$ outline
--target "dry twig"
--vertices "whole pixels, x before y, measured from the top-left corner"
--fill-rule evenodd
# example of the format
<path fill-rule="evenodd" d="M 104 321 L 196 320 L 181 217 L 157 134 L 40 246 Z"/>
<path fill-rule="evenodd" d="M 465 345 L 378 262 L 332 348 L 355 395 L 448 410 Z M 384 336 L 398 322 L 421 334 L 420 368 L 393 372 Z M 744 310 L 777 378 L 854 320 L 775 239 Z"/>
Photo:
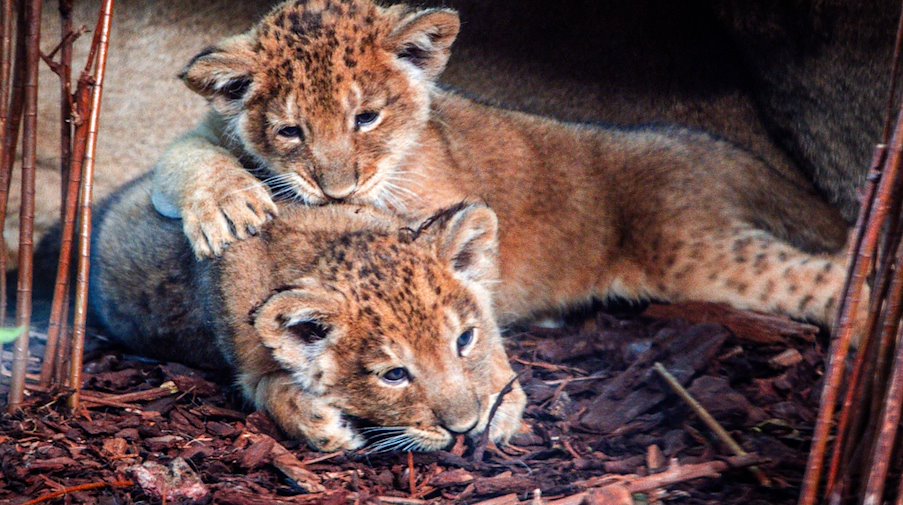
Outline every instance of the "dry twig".
<path fill-rule="evenodd" d="M 674 463 L 666 471 L 642 477 L 621 475 L 606 477 L 599 477 L 587 482 L 592 488 L 601 489 L 612 485 L 623 486 L 631 493 L 645 493 L 668 486 L 705 477 L 713 478 L 730 469 L 757 466 L 767 461 L 757 455 L 751 454 L 697 464 L 689 464 L 683 465 Z M 593 490 L 588 491 L 549 502 L 547 505 L 581 505 Z"/>
<path fill-rule="evenodd" d="M 80 197 L 79 257 L 76 281 L 75 307 L 72 340 L 69 383 L 75 388 L 69 402 L 70 408 L 77 409 L 79 405 L 79 394 L 87 313 L 89 272 L 90 268 L 90 247 L 95 153 L 97 142 L 97 133 L 109 42 L 110 29 L 114 0 L 104 0 L 95 36 L 96 46 L 92 44 L 92 53 L 96 52 L 97 58 L 94 87 L 92 93 L 90 112 L 87 124 L 87 136 Z"/>
<path fill-rule="evenodd" d="M 26 26 L 26 62 L 25 97 L 21 190 L 16 318 L 16 325 L 25 329 L 16 341 L 13 362 L 8 405 L 8 411 L 13 412 L 19 408 L 24 398 L 26 368 L 29 349 L 29 342 L 32 307 L 33 253 L 36 153 L 37 131 L 38 69 L 40 61 L 40 25 L 43 2 L 39 0 L 31 0 L 23 8 L 28 8 Z"/>
<path fill-rule="evenodd" d="M 45 59 L 59 76 L 61 97 L 60 104 L 60 133 L 61 213 L 60 220 L 65 223 L 67 211 L 67 200 L 71 192 L 69 184 L 72 149 L 72 113 L 73 101 L 71 87 L 72 43 L 82 32 L 72 32 L 72 0 L 59 0 L 59 8 L 61 23 L 61 42 Z M 69 271 L 67 264 L 61 283 L 59 271 L 57 275 L 57 287 L 62 289 L 62 294 L 54 292 L 54 306 L 56 317 L 51 317 L 44 357 L 42 365 L 40 385 L 46 386 L 50 383 L 57 352 L 58 341 L 66 322 L 66 306 L 68 301 Z M 61 51 L 59 64 L 49 61 L 57 51 Z M 59 295 L 59 309 L 56 300 Z"/>
<path fill-rule="evenodd" d="M 62 489 L 49 493 L 22 505 L 35 505 L 57 499 L 70 494 L 80 492 L 102 489 L 110 487 L 117 488 L 127 488 L 135 485 L 132 481 L 125 480 L 108 483 L 104 482 L 92 483 L 80 485 Z"/>
<path fill-rule="evenodd" d="M 0 230 L 5 226 L 12 171 L 24 107 L 25 93 L 26 61 L 26 11 L 20 6 L 17 12 L 15 54 L 12 88 L 10 92 L 7 121 L 4 129 L 0 132 L 3 136 L 0 154 Z M 0 233 L 0 323 L 5 324 L 7 299 L 6 284 L 6 271 L 8 263 L 8 248 L 3 233 Z M 11 24 L 11 16 L 5 19 L 7 24 Z"/>
<path fill-rule="evenodd" d="M 715 434 L 736 456 L 747 456 L 748 454 L 721 425 L 677 380 L 661 363 L 657 362 L 653 365 L 655 370 L 671 388 Z M 771 481 L 758 466 L 751 466 L 750 470 L 764 487 L 771 487 Z"/>
<path fill-rule="evenodd" d="M 473 453 L 473 461 L 478 463 L 482 461 L 487 447 L 489 443 L 489 436 L 491 424 L 499 408 L 504 400 L 504 397 L 512 391 L 514 384 L 519 378 L 521 374 L 517 374 L 505 385 L 499 393 L 490 409 L 487 422 L 486 427 L 481 436 L 480 441 Z"/>

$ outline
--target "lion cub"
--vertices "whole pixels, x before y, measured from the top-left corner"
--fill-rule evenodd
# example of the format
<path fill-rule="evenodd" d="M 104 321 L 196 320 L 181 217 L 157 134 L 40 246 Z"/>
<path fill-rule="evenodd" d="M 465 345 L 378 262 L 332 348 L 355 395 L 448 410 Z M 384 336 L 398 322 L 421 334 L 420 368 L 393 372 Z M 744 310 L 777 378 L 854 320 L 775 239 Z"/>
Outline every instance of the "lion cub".
<path fill-rule="evenodd" d="M 209 99 L 213 108 L 204 124 L 171 147 L 155 168 L 155 206 L 162 214 L 180 218 L 197 257 L 220 254 L 227 244 L 251 235 L 276 209 L 273 197 L 293 199 L 315 205 L 339 201 L 373 205 L 421 218 L 463 199 L 479 199 L 493 208 L 500 221 L 501 283 L 497 292 L 498 315 L 502 323 L 608 296 L 720 302 L 829 323 L 846 276 L 843 256 L 812 252 L 839 250 L 847 237 L 843 219 L 816 195 L 802 190 L 753 155 L 703 133 L 677 128 L 618 129 L 566 123 L 485 105 L 437 87 L 436 80 L 446 63 L 459 29 L 459 15 L 448 9 L 417 10 L 401 5 L 382 7 L 368 0 L 303 0 L 280 4 L 250 30 L 202 51 L 185 68 L 181 76 L 190 89 Z"/>
<path fill-rule="evenodd" d="M 494 318 L 490 292 L 496 279 L 496 217 L 490 209 L 476 205 L 458 205 L 409 230 L 398 220 L 373 210 L 349 205 L 283 208 L 281 217 L 263 227 L 258 236 L 235 245 L 214 261 L 196 262 L 180 227 L 152 211 L 148 177 L 117 193 L 98 220 L 92 262 L 92 303 L 98 319 L 114 337 L 141 354 L 207 367 L 233 367 L 246 397 L 268 411 L 289 435 L 306 438 L 315 448 L 327 451 L 360 447 L 366 439 L 348 420 L 354 418 L 380 426 L 374 449 L 438 450 L 448 445 L 457 433 L 473 435 L 486 431 L 489 411 L 500 390 L 514 377 Z M 488 426 L 492 439 L 505 442 L 519 427 L 526 396 L 516 384 Z"/>

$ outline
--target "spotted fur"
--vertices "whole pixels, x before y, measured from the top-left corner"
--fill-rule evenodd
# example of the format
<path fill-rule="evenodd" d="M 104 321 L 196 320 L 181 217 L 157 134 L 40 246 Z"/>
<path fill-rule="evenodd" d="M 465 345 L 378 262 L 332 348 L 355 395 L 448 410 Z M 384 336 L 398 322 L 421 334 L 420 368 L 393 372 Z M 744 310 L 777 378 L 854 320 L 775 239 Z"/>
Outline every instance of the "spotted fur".
<path fill-rule="evenodd" d="M 223 245 L 240 238 L 242 220 L 218 218 L 220 201 L 195 188 L 198 180 L 224 189 L 235 173 L 252 179 L 247 169 L 271 172 L 274 195 L 287 195 L 314 205 L 340 200 L 383 207 L 421 218 L 466 198 L 485 202 L 494 209 L 500 220 L 501 283 L 496 295 L 500 321 L 508 322 L 610 296 L 723 302 L 756 310 L 779 312 L 828 324 L 844 278 L 845 260 L 841 252 L 846 235 L 844 220 L 813 192 L 802 188 L 752 154 L 707 134 L 674 127 L 623 129 L 570 124 L 481 104 L 436 87 L 435 80 L 446 62 L 460 23 L 454 11 L 379 6 L 368 0 L 309 0 L 281 4 L 248 32 L 223 42 L 188 65 L 182 77 L 190 88 L 211 100 L 213 113 L 200 130 L 172 148 L 157 168 L 157 195 L 182 210 L 187 235 L 200 257 L 218 253 Z M 367 110 L 380 112 L 380 122 L 366 133 L 354 127 L 354 117 Z M 300 125 L 304 137 L 288 142 L 277 134 L 286 125 Z M 240 99 L 231 98 L 232 81 L 252 81 Z M 232 162 L 205 163 L 204 156 L 231 152 Z M 199 221 L 212 232 L 197 233 Z M 258 206 L 257 195 L 248 197 L 252 207 Z"/>
<path fill-rule="evenodd" d="M 258 236 L 234 245 L 215 261 L 195 262 L 179 226 L 151 211 L 149 180 L 145 179 L 116 195 L 97 225 L 91 288 L 98 319 L 111 335 L 137 351 L 159 358 L 234 370 L 247 398 L 268 411 L 288 434 L 304 438 L 321 450 L 355 449 L 369 440 L 371 450 L 407 449 L 436 450 L 448 445 L 456 432 L 477 435 L 487 429 L 489 410 L 497 394 L 514 375 L 505 355 L 491 302 L 491 292 L 496 281 L 496 217 L 487 207 L 469 205 L 455 208 L 451 214 L 413 240 L 402 221 L 367 208 L 343 205 L 314 208 L 293 207 L 262 228 Z M 502 409 L 489 428 L 493 440 L 506 441 L 519 427 L 525 397 L 519 386 L 505 398 Z M 387 371 L 402 367 L 410 374 L 406 384 L 389 385 L 383 378 Z M 472 344 L 457 346 L 459 335 L 473 328 Z M 363 430 L 350 421 L 359 419 L 375 427 Z"/>

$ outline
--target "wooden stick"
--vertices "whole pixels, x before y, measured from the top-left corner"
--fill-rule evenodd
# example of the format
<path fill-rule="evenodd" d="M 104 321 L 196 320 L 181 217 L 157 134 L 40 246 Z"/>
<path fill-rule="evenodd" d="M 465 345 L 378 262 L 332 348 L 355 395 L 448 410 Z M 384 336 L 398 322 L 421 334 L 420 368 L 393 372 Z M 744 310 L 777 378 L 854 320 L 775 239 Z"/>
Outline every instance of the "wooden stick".
<path fill-rule="evenodd" d="M 79 391 L 81 384 L 81 377 L 88 298 L 88 286 L 90 266 L 90 242 L 92 226 L 92 209 L 95 156 L 97 141 L 97 133 L 107 58 L 107 53 L 114 0 L 104 0 L 95 38 L 98 42 L 97 47 L 97 66 L 88 122 L 88 129 L 80 199 L 81 210 L 80 214 L 79 253 L 76 286 L 75 306 L 70 367 L 70 383 L 75 390 L 69 401 L 69 407 L 74 410 L 79 407 Z"/>
<path fill-rule="evenodd" d="M 813 439 L 802 486 L 799 505 L 815 505 L 823 471 L 827 446 L 834 421 L 835 409 L 853 335 L 853 323 L 858 312 L 862 290 L 869 267 L 876 249 L 880 233 L 886 221 L 893 190 L 896 186 L 903 150 L 903 110 L 901 110 L 895 129 L 893 140 L 878 188 L 874 211 L 868 218 L 861 246 L 853 260 L 851 282 L 845 295 L 846 301 L 831 347 L 825 375 L 825 383 L 822 393 Z"/>
<path fill-rule="evenodd" d="M 0 186 L 6 188 L 11 177 L 11 163 L 7 164 L 5 160 L 7 156 L 13 157 L 10 151 L 15 148 L 6 139 L 10 120 L 11 98 L 12 87 L 11 72 L 13 53 L 13 36 L 15 25 L 12 21 L 16 15 L 13 0 L 2 0 L 2 27 L 0 27 L 0 138 L 0 182 Z M 0 275 L 0 325 L 4 325 L 6 316 L 6 276 L 7 248 L 2 232 L 5 221 L 5 204 L 0 219 L 0 267 L 4 271 Z M 2 198 L 6 200 L 8 189 L 3 193 Z M 19 113 L 14 121 L 18 121 L 21 114 Z"/>
<path fill-rule="evenodd" d="M 677 380 L 660 362 L 655 362 L 654 367 L 655 371 L 660 375 L 671 388 L 717 436 L 736 456 L 747 456 L 748 454 L 721 425 Z M 762 486 L 769 487 L 772 485 L 770 480 L 758 466 L 751 466 L 750 470 L 756 477 Z"/>
<path fill-rule="evenodd" d="M 753 467 L 766 461 L 756 454 L 748 454 L 744 456 L 739 456 L 697 464 L 673 465 L 665 471 L 643 477 L 614 476 L 613 483 L 626 487 L 630 493 L 644 493 L 667 486 L 706 477 L 717 477 L 727 470 L 746 467 Z M 548 501 L 547 505 L 582 505 L 592 490 L 552 501 Z M 602 489 L 604 485 L 596 489 Z"/>
<path fill-rule="evenodd" d="M 125 480 L 126 481 L 117 481 L 109 483 L 105 482 L 92 483 L 66 488 L 46 494 L 36 499 L 27 502 L 22 505 L 36 505 L 56 499 L 77 492 L 88 491 L 102 489 L 109 487 L 118 488 L 126 488 L 134 486 L 134 482 Z"/>
<path fill-rule="evenodd" d="M 60 63 L 57 68 L 61 86 L 60 91 L 61 95 L 60 106 L 61 118 L 60 123 L 61 183 L 61 222 L 65 223 L 67 215 L 69 195 L 73 192 L 69 183 L 72 149 L 72 94 L 71 89 L 72 31 L 72 0 L 59 0 L 59 9 L 61 21 Z M 53 306 L 56 310 L 56 297 L 62 298 L 55 318 L 52 311 L 42 366 L 40 384 L 46 387 L 51 381 L 57 356 L 57 348 L 62 326 L 67 323 L 61 316 L 65 311 L 61 304 L 65 301 L 69 283 L 68 257 L 65 271 L 61 277 L 58 264 L 56 286 L 63 290 L 62 294 L 55 288 Z M 59 263 L 63 263 L 63 255 L 61 251 Z"/>
<path fill-rule="evenodd" d="M 2 27 L 0 27 L 0 186 L 6 187 L 6 181 L 10 179 L 11 166 L 4 161 L 10 150 L 7 146 L 6 136 L 9 121 L 11 92 L 12 88 L 11 72 L 13 53 L 13 36 L 15 25 L 13 21 L 15 15 L 14 0 L 2 0 Z M 2 230 L 5 220 L 5 209 L 4 214 L 0 219 L 0 249 L 2 249 L 2 258 L 0 262 L 3 272 L 0 276 L 0 313 L 0 324 L 5 324 L 6 288 L 6 245 Z M 4 192 L 4 197 L 8 194 Z"/>
<path fill-rule="evenodd" d="M 0 231 L 2 231 L 5 226 L 12 171 L 24 107 L 26 66 L 26 42 L 25 35 L 26 13 L 21 1 L 17 13 L 17 18 L 15 60 L 8 118 L 5 131 L 3 130 L 2 152 L 0 152 Z M 6 302 L 7 298 L 6 285 L 6 271 L 8 263 L 8 249 L 4 234 L 0 233 L 0 323 L 6 324 Z"/>
<path fill-rule="evenodd" d="M 42 6 L 42 0 L 32 0 L 26 3 L 28 8 L 26 28 L 26 69 L 21 194 L 17 296 L 16 311 L 16 325 L 25 329 L 15 343 L 8 408 L 11 413 L 18 410 L 24 398 L 25 378 L 29 349 L 29 340 L 32 306 L 33 258 L 33 242 L 35 199 L 35 179 L 36 161 L 38 69 L 40 62 L 40 26 Z"/>
<path fill-rule="evenodd" d="M 124 403 L 129 403 L 137 401 L 152 401 L 181 392 L 173 381 L 168 381 L 155 388 L 135 392 L 116 395 L 101 395 L 93 392 L 91 396 L 95 398 L 100 398 L 106 400 Z"/>
<path fill-rule="evenodd" d="M 893 369 L 885 402 L 880 418 L 881 422 L 876 440 L 872 450 L 871 465 L 867 482 L 863 505 L 877 505 L 881 503 L 897 432 L 901 417 L 901 409 L 903 409 L 903 344 L 898 344 Z M 903 328 L 898 334 L 897 341 L 903 336 Z"/>
<path fill-rule="evenodd" d="M 481 436 L 480 441 L 473 453 L 473 461 L 477 463 L 482 462 L 484 454 L 489 442 L 489 436 L 491 424 L 499 407 L 500 407 L 506 395 L 512 391 L 514 383 L 518 380 L 521 374 L 516 374 L 501 390 L 490 409 L 486 426 L 484 431 Z"/>
<path fill-rule="evenodd" d="M 11 75 L 13 51 L 13 35 L 15 26 L 13 22 L 15 15 L 14 0 L 2 0 L 2 26 L 0 26 L 0 135 L 6 132 L 9 117 L 10 97 L 12 86 Z M 6 155 L 5 142 L 0 142 L 0 160 Z"/>
<path fill-rule="evenodd" d="M 93 81 L 90 75 L 83 73 L 79 80 L 74 99 L 76 111 L 79 117 L 75 130 L 75 137 L 69 173 L 68 194 L 64 204 L 64 217 L 61 232 L 61 245 L 48 331 L 48 341 L 55 337 L 59 343 L 56 348 L 56 357 L 54 361 L 54 382 L 73 387 L 69 381 L 67 365 L 70 361 L 68 357 L 71 352 L 71 339 L 65 339 L 70 298 L 70 274 L 78 204 L 78 196 L 82 181 L 88 129 L 87 123 L 81 119 L 87 116 L 91 98 L 90 87 Z"/>
<path fill-rule="evenodd" d="M 409 481 L 409 492 L 412 498 L 416 495 L 417 486 L 416 483 L 416 471 L 415 467 L 414 462 L 413 452 L 407 451 L 407 462 L 409 473 L 408 479 Z"/>
<path fill-rule="evenodd" d="M 831 495 L 839 482 L 841 468 L 849 464 L 855 444 L 847 444 L 846 440 L 858 432 L 862 425 L 864 416 L 869 412 L 861 407 L 861 402 L 866 401 L 874 373 L 876 350 L 880 343 L 873 334 L 878 322 L 882 306 L 886 308 L 882 325 L 882 332 L 888 331 L 887 325 L 893 326 L 889 330 L 892 334 L 903 308 L 903 278 L 898 271 L 894 275 L 893 260 L 896 259 L 898 266 L 903 258 L 898 233 L 895 241 L 893 237 L 884 247 L 895 250 L 886 252 L 870 301 L 870 308 L 857 355 L 847 383 L 838 421 L 832 454 L 826 479 L 827 487 L 826 495 Z M 889 294 L 887 302 L 883 303 Z"/>

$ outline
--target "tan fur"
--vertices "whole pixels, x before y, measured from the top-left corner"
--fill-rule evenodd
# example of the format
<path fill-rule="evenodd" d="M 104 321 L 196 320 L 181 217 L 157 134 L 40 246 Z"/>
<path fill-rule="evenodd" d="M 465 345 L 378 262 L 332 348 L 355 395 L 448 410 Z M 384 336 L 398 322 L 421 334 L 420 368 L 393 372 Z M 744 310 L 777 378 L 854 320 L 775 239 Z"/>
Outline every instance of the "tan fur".
<path fill-rule="evenodd" d="M 317 208 L 283 207 L 283 217 L 264 226 L 258 235 L 233 246 L 215 261 L 196 262 L 178 225 L 152 212 L 149 179 L 145 178 L 116 194 L 99 216 L 92 267 L 92 302 L 98 321 L 116 338 L 140 353 L 199 366 L 234 369 L 247 398 L 268 411 L 289 435 L 306 438 L 314 447 L 328 451 L 360 447 L 369 437 L 373 450 L 407 449 L 437 450 L 452 442 L 454 433 L 478 434 L 487 429 L 489 409 L 503 386 L 513 378 L 494 317 L 490 291 L 497 281 L 497 221 L 491 210 L 477 205 L 459 205 L 421 227 L 406 228 L 400 220 L 368 208 L 340 205 Z M 492 438 L 503 443 L 518 429 L 526 395 L 515 385 L 488 429 Z M 410 372 L 410 379 L 391 386 L 381 377 L 398 366 Z M 473 327 L 474 343 L 457 347 L 459 336 Z M 362 431 L 349 420 L 358 418 L 381 428 Z"/>
<path fill-rule="evenodd" d="M 426 5 L 447 5 L 460 10 L 467 24 L 441 81 L 471 94 L 518 109 L 575 121 L 602 121 L 614 124 L 640 124 L 670 122 L 714 132 L 756 153 L 800 185 L 808 184 L 764 130 L 770 116 L 758 110 L 749 93 L 750 73 L 704 4 L 582 3 L 549 10 L 549 3 L 539 0 L 434 0 Z M 177 2 L 144 2 L 125 0 L 117 3 L 111 42 L 98 147 L 95 192 L 99 198 L 148 170 L 166 146 L 192 126 L 203 113 L 205 100 L 185 90 L 174 74 L 198 49 L 217 42 L 224 34 L 238 33 L 271 7 L 267 3 L 227 0 L 181 0 Z M 40 77 L 38 156 L 38 237 L 58 218 L 59 94 L 58 78 L 44 65 Z M 814 129 L 828 118 L 838 118 L 857 102 L 845 99 L 821 98 L 812 102 L 810 122 Z M 18 222 L 18 169 L 14 174 L 11 209 L 6 222 L 7 247 L 15 254 Z M 42 49 L 47 53 L 55 46 L 59 35 L 57 8 L 44 9 Z M 75 3 L 75 26 L 94 26 L 97 4 Z M 76 61 L 84 61 L 91 36 L 82 36 L 76 43 Z M 825 82 L 851 75 L 840 63 Z M 807 69 L 805 62 L 781 60 L 785 67 Z M 852 20 L 863 19 L 857 5 L 844 15 Z M 843 96 L 862 96 L 861 89 L 846 87 Z M 828 156 L 835 148 L 821 143 L 814 148 Z M 787 121 L 780 126 L 791 132 L 797 123 Z M 874 55 L 881 66 L 886 64 L 887 54 Z M 865 169 L 855 164 L 847 164 L 852 171 Z M 846 120 L 828 119 L 842 126 Z M 777 62 L 766 53 L 759 57 Z M 831 138 L 838 145 L 844 138 Z"/>
<path fill-rule="evenodd" d="M 265 181 L 276 181 L 275 190 L 314 205 L 339 200 L 386 207 L 421 218 L 468 197 L 483 200 L 497 212 L 501 226 L 501 285 L 498 292 L 499 317 L 505 322 L 611 295 L 669 300 L 700 299 L 830 322 L 833 304 L 843 282 L 844 260 L 838 256 L 807 254 L 804 250 L 838 250 L 845 237 L 843 220 L 813 193 L 802 190 L 759 159 L 725 141 L 680 128 L 614 129 L 572 124 L 483 105 L 434 87 L 433 81 L 445 63 L 459 24 L 455 12 L 447 10 L 412 10 L 400 6 L 384 9 L 366 1 L 311 0 L 279 6 L 251 30 L 197 55 L 182 73 L 189 87 L 211 100 L 214 113 L 208 122 L 226 133 L 207 149 L 233 152 L 233 164 L 159 164 L 155 197 L 180 210 L 196 254 L 206 256 L 237 237 L 234 226 L 219 225 L 214 237 L 194 233 L 188 224 L 198 218 L 185 203 L 185 185 L 166 185 L 176 179 L 226 181 L 250 167 Z M 354 128 L 355 115 L 378 110 L 381 122 L 369 132 Z M 297 125 L 304 131 L 303 139 L 281 137 L 280 128 Z M 219 202 L 206 200 L 205 213 L 215 212 Z M 246 197 L 249 205 L 257 207 L 260 191 Z M 188 136 L 194 147 L 203 144 L 201 136 Z M 187 155 L 190 160 L 200 160 L 201 152 Z"/>

